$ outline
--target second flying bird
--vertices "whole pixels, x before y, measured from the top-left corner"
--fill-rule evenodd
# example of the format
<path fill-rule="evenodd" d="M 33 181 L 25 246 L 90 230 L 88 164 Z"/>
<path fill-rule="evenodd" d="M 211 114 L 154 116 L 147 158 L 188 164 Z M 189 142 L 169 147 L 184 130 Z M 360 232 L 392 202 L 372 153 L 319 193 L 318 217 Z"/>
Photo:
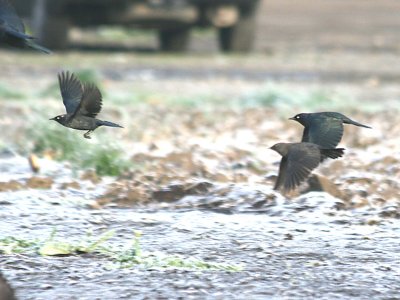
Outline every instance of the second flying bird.
<path fill-rule="evenodd" d="M 58 78 L 63 102 L 66 109 L 66 114 L 60 115 L 50 119 L 55 121 L 66 127 L 67 127 L 79 130 L 87 130 L 83 137 L 90 139 L 90 133 L 100 126 L 105 126 L 123 128 L 122 126 L 112 122 L 100 120 L 95 118 L 102 108 L 102 95 L 98 88 L 92 83 L 81 83 L 77 77 L 74 74 L 67 71 L 68 72 L 62 72 L 58 74 Z"/>

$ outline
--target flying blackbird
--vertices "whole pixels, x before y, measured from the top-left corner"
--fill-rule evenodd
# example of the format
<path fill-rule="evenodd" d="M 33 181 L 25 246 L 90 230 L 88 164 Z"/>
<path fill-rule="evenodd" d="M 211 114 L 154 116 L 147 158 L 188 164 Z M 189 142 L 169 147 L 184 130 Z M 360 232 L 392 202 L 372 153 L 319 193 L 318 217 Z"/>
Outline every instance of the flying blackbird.
<path fill-rule="evenodd" d="M 282 189 L 285 193 L 295 189 L 298 186 L 310 175 L 311 171 L 317 167 L 324 159 L 329 158 L 335 159 L 341 157 L 344 153 L 345 149 L 341 148 L 331 149 L 323 149 L 315 144 L 302 142 L 300 143 L 278 143 L 271 147 L 271 149 L 279 153 L 282 157 L 280 164 L 278 177 L 274 187 L 275 190 Z"/>
<path fill-rule="evenodd" d="M 14 8 L 8 0 L 0 0 L 0 44 L 6 44 L 14 47 L 21 48 L 30 48 L 41 51 L 50 55 L 51 51 L 46 48 L 35 43 L 32 36 L 26 34 L 24 24 L 18 16 Z"/>
<path fill-rule="evenodd" d="M 108 121 L 103 121 L 95 118 L 100 111 L 102 106 L 102 96 L 98 88 L 93 83 L 86 83 L 82 84 L 74 74 L 67 71 L 59 73 L 58 76 L 59 83 L 64 105 L 67 113 L 50 119 L 51 120 L 55 120 L 63 126 L 79 130 L 88 130 L 84 135 L 84 137 L 90 139 L 90 133 L 100 126 L 106 126 L 123 128 L 122 126 Z"/>
<path fill-rule="evenodd" d="M 316 113 L 301 113 L 289 119 L 297 121 L 305 127 L 303 133 L 301 142 L 307 142 L 314 143 L 324 148 L 335 148 L 339 143 L 343 135 L 343 124 L 352 124 L 360 127 L 371 128 L 371 127 L 362 124 L 354 121 L 340 113 L 334 112 L 320 112 Z"/>

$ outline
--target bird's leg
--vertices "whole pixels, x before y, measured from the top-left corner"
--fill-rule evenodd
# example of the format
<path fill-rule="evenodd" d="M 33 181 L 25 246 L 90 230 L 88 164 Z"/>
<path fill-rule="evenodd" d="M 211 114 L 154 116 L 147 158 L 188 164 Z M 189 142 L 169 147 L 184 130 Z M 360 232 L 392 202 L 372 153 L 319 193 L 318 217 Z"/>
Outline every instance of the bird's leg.
<path fill-rule="evenodd" d="M 94 131 L 92 130 L 88 130 L 84 135 L 85 138 L 87 139 L 91 139 L 90 134 L 90 133 Z"/>

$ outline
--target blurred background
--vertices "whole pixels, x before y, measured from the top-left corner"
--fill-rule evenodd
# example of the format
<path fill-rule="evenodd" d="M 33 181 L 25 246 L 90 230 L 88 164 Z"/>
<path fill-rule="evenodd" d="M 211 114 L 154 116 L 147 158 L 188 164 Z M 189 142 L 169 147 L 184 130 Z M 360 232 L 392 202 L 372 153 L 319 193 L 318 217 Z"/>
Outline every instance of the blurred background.
<path fill-rule="evenodd" d="M 285 298 L 353 298 L 357 296 L 373 299 L 393 297 L 398 280 L 398 241 L 398 233 L 400 174 L 399 110 L 400 88 L 400 0 L 38 0 L 13 0 L 18 14 L 23 18 L 29 32 L 38 37 L 41 43 L 55 52 L 51 55 L 9 48 L 0 48 L 0 198 L 3 235 L 46 238 L 57 225 L 57 235 L 75 239 L 86 230 L 98 234 L 103 230 L 116 229 L 118 245 L 132 243 L 132 228 L 143 229 L 143 249 L 201 257 L 213 262 L 246 262 L 247 272 L 203 273 L 190 282 L 191 272 L 129 271 L 122 273 L 99 269 L 96 256 L 49 259 L 21 255 L 4 257 L 6 274 L 23 295 L 48 299 L 69 299 L 87 283 L 89 300 L 101 293 L 107 299 L 134 298 L 134 286 L 140 288 L 137 293 L 152 298 L 228 297 L 260 295 L 260 300 L 275 294 Z M 325 184 L 310 191 L 326 191 L 288 200 L 272 189 L 279 166 L 280 156 L 268 148 L 278 142 L 298 142 L 301 138 L 303 126 L 287 119 L 299 112 L 337 111 L 374 129 L 346 126 L 340 146 L 347 149 L 343 159 L 325 162 L 317 170 Z M 74 72 L 82 81 L 95 83 L 103 93 L 103 108 L 98 118 L 121 124 L 124 128 L 97 128 L 90 141 L 82 137 L 83 133 L 66 128 L 48 119 L 65 112 L 56 75 L 63 70 Z M 150 209 L 149 215 L 142 217 L 140 209 Z M 165 218 L 163 208 L 171 209 Z M 123 211 L 117 207 L 135 207 Z"/>
<path fill-rule="evenodd" d="M 301 134 L 301 128 L 286 119 L 301 111 L 334 110 L 344 112 L 372 125 L 387 123 L 387 114 L 395 114 L 400 93 L 397 83 L 400 73 L 397 67 L 400 45 L 398 12 L 400 5 L 396 0 L 373 1 L 309 0 L 292 1 L 224 0 L 218 1 L 186 0 L 120 0 L 116 1 L 94 0 L 25 1 L 14 0 L 15 8 L 27 25 L 28 31 L 37 36 L 41 43 L 54 51 L 53 55 L 3 48 L 0 53 L 0 107 L 2 134 L 1 146 L 22 153 L 46 153 L 52 157 L 70 160 L 77 159 L 76 151 L 83 151 L 81 135 L 47 120 L 64 112 L 56 76 L 62 69 L 77 73 L 81 80 L 95 82 L 103 92 L 104 108 L 100 117 L 124 124 L 125 130 L 99 129 L 90 145 L 113 145 L 129 160 L 139 152 L 156 151 L 159 156 L 175 151 L 189 151 L 194 146 L 223 152 L 230 147 L 244 149 L 262 165 L 270 159 L 271 154 L 264 151 L 265 146 L 282 140 L 297 141 Z M 383 139 L 382 131 L 369 131 L 361 137 L 350 129 L 343 141 L 349 145 L 359 145 L 372 142 L 363 139 Z M 104 174 L 121 174 L 117 166 L 117 171 L 105 171 Z M 88 157 L 93 157 L 93 149 L 88 149 Z M 77 165 L 92 166 L 93 161 Z M 117 163 L 105 160 L 110 166 Z"/>
<path fill-rule="evenodd" d="M 98 47 L 129 47 L 133 49 L 175 51 L 211 52 L 217 49 L 234 52 L 248 52 L 254 49 L 258 52 L 270 52 L 281 47 L 305 47 L 317 48 L 322 52 L 331 49 L 364 50 L 394 50 L 398 44 L 398 37 L 396 31 L 399 22 L 396 17 L 400 5 L 395 1 L 386 0 L 378 3 L 372 0 L 362 1 L 342 1 L 338 0 L 322 1 L 302 0 L 298 1 L 228 0 L 118 0 L 114 1 L 98 0 L 89 1 L 81 0 L 60 0 L 56 1 L 42 0 L 14 0 L 18 12 L 31 25 L 31 29 L 44 44 L 53 49 L 68 49 L 79 46 L 89 47 L 94 44 Z"/>
<path fill-rule="evenodd" d="M 84 1 L 80 0 L 64 1 L 56 1 L 36 0 L 27 5 L 27 1 L 16 1 L 17 7 L 27 16 L 31 17 L 32 25 L 43 43 L 54 49 L 66 49 L 71 43 L 70 31 L 73 27 L 86 28 L 101 26 L 118 26 L 122 29 L 130 27 L 151 29 L 157 37 L 159 49 L 165 51 L 183 51 L 187 49 L 190 43 L 190 36 L 193 28 L 215 28 L 218 35 L 219 48 L 228 51 L 241 51 L 246 52 L 251 50 L 254 39 L 256 14 L 258 7 L 258 0 L 245 1 L 241 0 L 203 1 L 167 0 L 131 1 L 127 0 L 109 1 Z"/>
<path fill-rule="evenodd" d="M 97 81 L 105 95 L 105 115 L 115 111 L 117 119 L 132 108 L 125 122 L 136 123 L 135 111 L 140 105 L 149 104 L 153 108 L 168 106 L 202 109 L 206 106 L 212 106 L 214 110 L 224 108 L 244 109 L 251 107 L 271 108 L 286 116 L 302 110 L 355 109 L 359 112 L 397 107 L 399 92 L 396 82 L 399 76 L 397 66 L 400 41 L 398 30 L 400 21 L 397 17 L 400 6 L 397 1 L 315 1 L 307 0 L 293 1 L 223 0 L 219 1 L 195 0 L 151 0 L 147 1 L 63 0 L 54 1 L 38 0 L 14 0 L 16 10 L 24 19 L 29 31 L 40 39 L 42 44 L 54 50 L 54 55 L 48 56 L 6 48 L 0 52 L 2 71 L 0 75 L 0 96 L 3 109 L 2 127 L 8 127 L 9 110 L 20 102 L 26 101 L 19 110 L 29 110 L 29 118 L 46 113 L 46 117 L 63 111 L 56 80 L 56 73 L 66 69 L 82 74 L 83 79 Z M 23 117 L 24 122 L 18 122 L 7 131 L 8 137 L 1 142 L 6 144 L 29 122 Z M 53 128 L 56 124 L 46 122 L 45 127 Z M 40 116 L 35 122 L 46 119 Z M 123 134 L 129 135 L 130 130 L 125 130 Z M 31 108 L 30 99 L 34 104 Z"/>

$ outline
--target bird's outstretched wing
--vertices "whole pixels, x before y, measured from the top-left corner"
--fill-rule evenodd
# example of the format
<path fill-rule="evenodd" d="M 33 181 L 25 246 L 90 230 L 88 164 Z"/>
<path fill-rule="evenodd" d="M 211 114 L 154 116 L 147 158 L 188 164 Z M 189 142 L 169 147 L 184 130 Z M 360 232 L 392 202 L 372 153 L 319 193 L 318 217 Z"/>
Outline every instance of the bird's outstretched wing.
<path fill-rule="evenodd" d="M 281 179 L 281 183 L 285 192 L 291 191 L 301 184 L 310 174 L 312 170 L 316 168 L 319 164 L 320 160 L 320 153 L 318 147 L 296 148 L 298 147 L 289 149 L 286 162 L 282 158 L 281 164 L 284 163 L 284 165 L 280 167 L 280 172 L 281 174 L 281 168 L 285 170 L 283 178 Z M 279 174 L 277 184 L 279 181 L 280 174 Z"/>
<path fill-rule="evenodd" d="M 14 8 L 9 1 L 10 0 L 0 0 L 0 22 L 2 29 L 6 31 L 7 33 L 22 37 L 23 38 L 32 38 L 31 36 L 24 34 L 25 32 L 25 27 L 22 21 L 17 14 Z"/>
<path fill-rule="evenodd" d="M 83 92 L 82 99 L 76 111 L 75 111 L 74 115 L 81 115 L 95 118 L 97 114 L 101 111 L 102 103 L 102 96 L 100 91 L 94 84 L 90 83 L 84 83 L 83 88 Z"/>
<path fill-rule="evenodd" d="M 320 116 L 322 117 L 314 118 L 310 119 L 308 126 L 304 130 L 302 140 L 302 142 L 306 142 L 313 143 L 318 145 L 322 148 L 335 148 L 339 143 L 342 138 L 343 134 L 343 124 L 341 119 L 332 118 L 326 117 Z"/>
<path fill-rule="evenodd" d="M 82 85 L 78 78 L 74 74 L 67 71 L 68 72 L 62 72 L 58 74 L 58 77 L 60 89 L 63 100 L 64 105 L 66 109 L 67 114 L 71 114 L 76 112 L 80 104 L 82 97 L 83 92 L 82 89 Z"/>
<path fill-rule="evenodd" d="M 287 165 L 287 161 L 286 157 L 282 157 L 279 168 L 279 172 L 278 175 L 274 188 L 274 190 L 278 190 L 283 186 L 286 176 Z"/>

